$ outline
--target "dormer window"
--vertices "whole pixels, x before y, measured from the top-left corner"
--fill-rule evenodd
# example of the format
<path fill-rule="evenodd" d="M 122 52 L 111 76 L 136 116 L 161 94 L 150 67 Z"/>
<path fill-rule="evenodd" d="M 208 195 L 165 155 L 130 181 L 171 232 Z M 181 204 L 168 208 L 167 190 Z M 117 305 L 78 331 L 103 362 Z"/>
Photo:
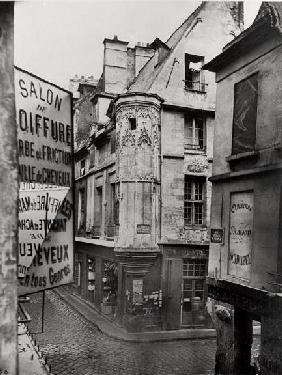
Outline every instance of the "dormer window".
<path fill-rule="evenodd" d="M 206 92 L 206 85 L 204 80 L 204 76 L 202 68 L 204 61 L 204 57 L 202 56 L 193 55 L 189 54 L 185 54 L 185 89 L 191 91 L 204 92 L 202 93 Z"/>
<path fill-rule="evenodd" d="M 129 129 L 132 130 L 136 130 L 137 124 L 136 118 L 130 118 L 128 119 L 129 121 Z"/>

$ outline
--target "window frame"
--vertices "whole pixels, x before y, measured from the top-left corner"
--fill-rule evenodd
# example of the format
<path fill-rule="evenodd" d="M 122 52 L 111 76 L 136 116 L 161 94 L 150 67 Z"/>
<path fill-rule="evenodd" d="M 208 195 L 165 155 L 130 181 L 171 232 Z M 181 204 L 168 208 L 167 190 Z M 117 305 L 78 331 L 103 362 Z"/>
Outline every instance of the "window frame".
<path fill-rule="evenodd" d="M 133 131 L 137 129 L 137 118 L 135 117 L 130 117 L 128 118 L 129 126 L 129 130 Z"/>
<path fill-rule="evenodd" d="M 206 203 L 206 177 L 201 176 L 197 176 L 185 175 L 184 178 L 184 226 L 187 227 L 195 226 L 198 227 L 204 227 L 206 223 L 205 211 Z M 197 222 L 200 220 L 196 220 L 196 216 L 197 212 L 195 206 L 197 205 L 201 205 L 201 222 Z M 201 199 L 196 199 L 196 183 L 201 185 Z M 191 198 L 188 198 L 189 194 L 189 187 L 185 188 L 190 182 L 192 187 L 191 192 Z M 191 207 L 190 211 L 191 213 L 189 215 L 189 206 Z"/>
<path fill-rule="evenodd" d="M 197 150 L 205 152 L 206 148 L 206 118 L 203 116 L 194 116 L 190 114 L 184 114 L 184 148 L 186 149 L 190 149 Z M 199 145 L 200 141 L 199 143 L 200 138 L 198 136 L 198 146 L 196 143 L 196 123 L 197 119 L 198 119 L 202 120 L 202 147 Z M 188 120 L 192 120 L 192 137 L 186 137 L 186 129 L 188 122 Z M 192 138 L 192 143 L 186 143 L 186 138 Z"/>
<path fill-rule="evenodd" d="M 204 66 L 204 56 L 196 55 L 185 53 L 184 64 L 185 73 L 184 84 L 185 90 L 190 91 L 192 91 L 200 93 L 206 93 L 207 84 L 205 82 L 205 78 L 204 71 L 202 67 Z M 201 63 L 201 68 L 197 73 L 190 68 L 190 63 Z M 196 82 L 193 78 L 193 75 L 198 76 L 198 80 Z M 188 77 L 192 77 L 190 78 L 188 80 Z"/>

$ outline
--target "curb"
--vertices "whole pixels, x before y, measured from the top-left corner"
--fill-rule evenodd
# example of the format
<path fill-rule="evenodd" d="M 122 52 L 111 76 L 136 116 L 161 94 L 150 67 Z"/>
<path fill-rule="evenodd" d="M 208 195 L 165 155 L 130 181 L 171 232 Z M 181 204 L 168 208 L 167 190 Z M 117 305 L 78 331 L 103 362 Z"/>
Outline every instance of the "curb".
<path fill-rule="evenodd" d="M 52 290 L 66 303 L 82 316 L 89 322 L 95 326 L 99 331 L 114 339 L 130 342 L 134 342 L 138 343 L 143 342 L 153 342 L 168 341 L 202 339 L 212 339 L 216 338 L 216 333 L 215 329 L 193 329 L 170 331 L 161 331 L 142 333 L 130 333 L 124 332 L 122 328 L 115 326 L 117 330 L 120 330 L 120 332 L 115 333 L 108 329 L 102 328 L 103 324 L 99 324 L 99 323 L 93 320 L 88 318 L 76 305 L 72 300 L 67 298 L 60 290 Z M 94 308 L 90 306 L 82 299 L 75 295 L 71 295 L 75 299 L 79 299 L 81 303 L 92 309 L 94 313 L 99 314 Z M 109 327 L 114 324 L 109 320 L 103 316 L 103 319 L 109 323 Z M 154 335 L 159 337 L 151 337 Z M 142 337 L 138 336 L 142 334 Z M 172 334 L 175 333 L 175 336 Z"/>
<path fill-rule="evenodd" d="M 32 336 L 32 335 L 29 330 L 27 325 L 25 324 L 24 323 L 25 331 L 26 335 L 28 336 L 35 351 L 41 364 L 46 372 L 47 375 L 57 375 L 51 372 L 51 365 L 49 364 L 46 356 L 44 356 L 39 347 L 39 346 L 36 341 Z"/>
<path fill-rule="evenodd" d="M 84 304 L 96 314 L 100 315 L 105 320 L 104 324 L 100 324 L 94 320 L 86 316 L 78 307 L 74 302 L 60 291 L 55 289 L 52 290 L 67 304 L 71 307 L 81 316 L 98 329 L 98 331 L 105 334 L 109 337 L 116 340 L 139 343 L 168 341 L 187 340 L 216 339 L 216 330 L 204 328 L 202 329 L 192 329 L 169 331 L 161 331 L 137 333 L 128 333 L 123 328 L 119 327 L 102 315 L 89 304 L 77 295 L 71 294 L 71 298 L 79 300 L 80 304 Z M 259 336 L 261 332 L 260 326 L 253 326 L 253 336 Z M 116 333 L 111 330 L 111 326 L 115 326 L 116 330 L 121 331 Z M 103 326 L 108 323 L 108 327 Z"/>

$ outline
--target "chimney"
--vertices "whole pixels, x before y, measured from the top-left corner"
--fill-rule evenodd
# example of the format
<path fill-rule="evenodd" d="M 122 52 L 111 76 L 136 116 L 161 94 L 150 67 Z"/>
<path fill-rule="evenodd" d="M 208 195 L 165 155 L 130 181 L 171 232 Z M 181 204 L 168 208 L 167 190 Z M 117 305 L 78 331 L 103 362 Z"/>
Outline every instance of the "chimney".
<path fill-rule="evenodd" d="M 104 48 L 104 62 L 103 66 L 104 82 L 104 91 L 108 93 L 118 94 L 124 92 L 127 86 L 127 50 L 128 42 L 119 40 L 116 34 L 112 40 L 107 38 L 103 40 Z"/>

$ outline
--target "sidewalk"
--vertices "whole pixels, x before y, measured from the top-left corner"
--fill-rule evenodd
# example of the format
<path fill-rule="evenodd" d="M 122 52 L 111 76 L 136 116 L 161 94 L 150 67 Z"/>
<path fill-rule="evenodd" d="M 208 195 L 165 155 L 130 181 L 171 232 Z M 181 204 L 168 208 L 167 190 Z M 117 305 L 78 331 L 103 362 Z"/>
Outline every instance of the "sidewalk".
<path fill-rule="evenodd" d="M 29 335 L 27 330 L 24 324 L 19 324 L 18 329 L 18 342 L 19 364 L 19 375 L 51 375 L 50 368 L 46 363 L 41 354 L 38 347 L 34 343 L 32 339 Z"/>
<path fill-rule="evenodd" d="M 167 341 L 171 340 L 188 339 L 197 339 L 212 338 L 216 337 L 215 329 L 185 329 L 165 331 L 134 333 L 129 333 L 122 327 L 101 314 L 88 302 L 83 299 L 69 287 L 63 286 L 53 290 L 68 304 L 83 316 L 87 320 L 94 324 L 100 331 L 113 338 L 126 341 L 137 342 Z"/>
<path fill-rule="evenodd" d="M 69 286 L 63 286 L 53 290 L 60 296 L 60 297 L 87 320 L 97 327 L 100 331 L 113 338 L 126 341 L 135 342 L 144 342 L 165 341 L 189 339 L 211 339 L 216 337 L 216 333 L 215 329 L 198 328 L 192 329 L 182 329 L 176 330 L 134 333 L 129 333 L 122 327 L 97 311 L 94 306 L 87 301 L 83 299 Z M 260 326 L 254 326 L 254 335 L 260 335 Z"/>

